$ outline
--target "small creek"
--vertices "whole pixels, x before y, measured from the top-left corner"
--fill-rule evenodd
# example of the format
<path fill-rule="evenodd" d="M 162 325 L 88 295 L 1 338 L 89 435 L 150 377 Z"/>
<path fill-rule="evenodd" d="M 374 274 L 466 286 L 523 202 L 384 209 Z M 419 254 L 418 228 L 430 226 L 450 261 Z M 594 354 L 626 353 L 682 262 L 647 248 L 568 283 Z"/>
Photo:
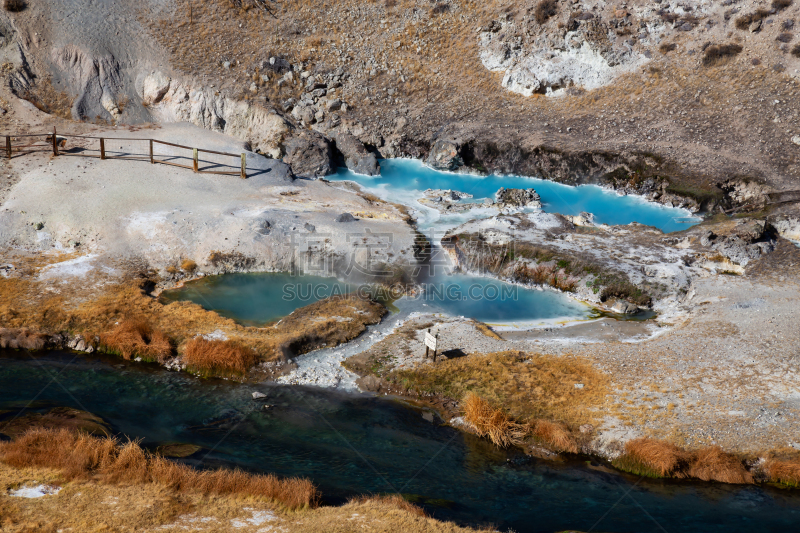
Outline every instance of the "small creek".
<path fill-rule="evenodd" d="M 420 503 L 437 518 L 467 524 L 490 523 L 519 532 L 550 532 L 571 529 L 622 533 L 648 531 L 715 532 L 792 531 L 800 521 L 800 498 L 793 492 L 761 487 L 642 479 L 594 469 L 577 460 L 558 463 L 535 460 L 514 451 L 500 451 L 487 442 L 423 418 L 423 411 L 395 401 L 316 388 L 237 384 L 221 380 L 200 380 L 184 373 L 168 372 L 154 365 L 129 363 L 109 357 L 95 357 L 57 352 L 33 354 L 0 350 L 0 419 L 7 419 L 20 412 L 40 411 L 64 405 L 92 412 L 108 421 L 116 433 L 142 439 L 144 445 L 183 441 L 205 447 L 186 461 L 198 467 L 239 466 L 248 470 L 311 478 L 322 490 L 326 503 L 340 503 L 350 496 L 370 492 L 399 492 Z M 256 389 L 266 394 L 272 409 L 266 410 L 250 396 Z"/>
<path fill-rule="evenodd" d="M 656 227 L 666 234 L 686 229 L 702 221 L 687 210 L 667 207 L 635 196 L 622 196 L 613 191 L 594 185 L 569 186 L 542 179 L 509 175 L 504 176 L 494 175 L 484 176 L 438 171 L 425 166 L 421 161 L 410 159 L 381 160 L 381 175 L 374 177 L 356 174 L 342 167 L 336 174 L 328 177 L 330 181 L 354 181 L 370 192 L 386 200 L 402 203 L 417 211 L 418 226 L 423 229 L 434 227 L 441 229 L 453 227 L 474 218 L 484 218 L 498 214 L 495 208 L 477 207 L 467 212 L 454 215 L 441 215 L 433 209 L 423 207 L 417 200 L 426 189 L 450 189 L 470 194 L 474 197 L 464 201 L 474 203 L 484 199 L 493 199 L 500 188 L 533 188 L 540 194 L 544 212 L 568 215 L 576 215 L 582 212 L 594 213 L 597 224 L 622 225 L 635 222 Z"/>

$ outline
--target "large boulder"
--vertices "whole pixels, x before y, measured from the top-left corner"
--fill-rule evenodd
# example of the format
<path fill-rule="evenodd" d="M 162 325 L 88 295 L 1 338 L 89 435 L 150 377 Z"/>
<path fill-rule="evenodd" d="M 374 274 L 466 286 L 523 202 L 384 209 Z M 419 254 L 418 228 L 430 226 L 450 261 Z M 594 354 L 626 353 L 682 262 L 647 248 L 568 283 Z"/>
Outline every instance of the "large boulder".
<path fill-rule="evenodd" d="M 305 132 L 300 135 L 290 138 L 285 144 L 286 155 L 282 160 L 289 165 L 296 176 L 307 178 L 317 178 L 331 174 L 335 171 L 335 164 L 332 146 L 328 139 L 320 134 L 309 132 Z"/>
<path fill-rule="evenodd" d="M 435 169 L 451 171 L 463 166 L 464 162 L 459 152 L 459 147 L 456 142 L 442 139 L 438 139 L 434 144 L 426 160 L 426 164 Z"/>
<path fill-rule="evenodd" d="M 171 79 L 159 71 L 157 71 L 147 76 L 143 81 L 142 96 L 142 100 L 145 105 L 152 105 L 160 102 L 167 93 L 170 87 Z"/>
<path fill-rule="evenodd" d="M 500 188 L 496 194 L 496 200 L 500 207 L 525 208 L 542 208 L 540 196 L 533 188 L 525 189 L 512 189 Z"/>
<path fill-rule="evenodd" d="M 340 133 L 335 136 L 336 147 L 343 157 L 345 165 L 355 173 L 373 176 L 380 174 L 380 167 L 377 158 L 373 153 L 369 152 L 359 140 L 352 135 L 347 133 Z"/>

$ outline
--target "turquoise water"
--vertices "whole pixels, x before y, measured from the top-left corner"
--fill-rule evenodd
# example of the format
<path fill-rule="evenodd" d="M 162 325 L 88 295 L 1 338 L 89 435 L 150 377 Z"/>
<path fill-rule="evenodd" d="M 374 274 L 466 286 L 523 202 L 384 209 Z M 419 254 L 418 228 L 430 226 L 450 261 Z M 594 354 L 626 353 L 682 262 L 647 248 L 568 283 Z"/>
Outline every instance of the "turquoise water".
<path fill-rule="evenodd" d="M 209 276 L 185 284 L 180 288 L 164 292 L 161 296 L 163 303 L 169 303 L 175 301 L 191 301 L 200 305 L 205 309 L 215 311 L 221 315 L 246 324 L 262 325 L 279 319 L 302 307 L 331 296 L 345 294 L 353 291 L 355 287 L 332 278 L 313 276 L 297 276 L 285 273 L 241 273 L 218 276 Z"/>
<path fill-rule="evenodd" d="M 41 412 L 55 406 L 68 406 L 94 413 L 110 423 L 115 433 L 142 440 L 146 447 L 168 442 L 194 443 L 205 448 L 185 461 L 199 468 L 236 465 L 251 471 L 310 477 L 319 487 L 326 503 L 337 504 L 356 494 L 400 492 L 421 503 L 435 518 L 473 525 L 492 523 L 504 531 L 513 530 L 519 533 L 572 530 L 610 532 L 750 533 L 756 531 L 795 532 L 800 521 L 800 493 L 753 486 L 649 480 L 591 468 L 581 461 L 550 462 L 533 459 L 519 452 L 499 450 L 486 441 L 422 418 L 422 412 L 399 402 L 361 395 L 353 396 L 321 389 L 239 384 L 221 380 L 202 380 L 147 364 L 128 363 L 118 359 L 54 352 L 42 355 L 0 350 L 0 420 L 29 412 Z M 275 407 L 266 411 L 250 396 L 255 389 L 267 394 L 265 402 Z"/>
<path fill-rule="evenodd" d="M 351 285 L 330 278 L 282 273 L 246 273 L 207 277 L 186 283 L 182 288 L 163 292 L 162 299 L 164 303 L 187 300 L 244 324 L 260 325 L 276 320 L 303 306 L 335 294 L 345 294 L 352 291 L 368 292 L 385 301 L 401 296 L 378 292 L 381 288 Z M 521 323 L 537 323 L 547 320 L 589 318 L 591 308 L 555 291 L 526 288 L 483 277 L 441 274 L 421 283 L 426 292 L 410 299 L 421 311 L 446 313 L 451 315 L 468 317 L 492 324 Z"/>
<path fill-rule="evenodd" d="M 687 210 L 667 207 L 630 196 L 622 196 L 594 185 L 585 185 L 574 187 L 560 184 L 547 180 L 517 176 L 479 176 L 436 171 L 413 159 L 390 159 L 381 161 L 381 175 L 373 177 L 356 174 L 344 168 L 328 178 L 333 181 L 353 180 L 383 198 L 415 207 L 421 207 L 415 200 L 420 197 L 419 192 L 428 189 L 451 189 L 471 194 L 475 197 L 469 202 L 486 198 L 493 198 L 499 188 L 534 188 L 541 196 L 544 211 L 569 215 L 576 215 L 582 212 L 594 213 L 596 222 L 611 225 L 623 225 L 635 222 L 656 227 L 667 233 L 684 230 L 700 222 L 700 218 L 693 218 Z M 464 222 L 473 216 L 461 216 Z M 429 221 L 423 220 L 422 226 L 428 226 Z"/>

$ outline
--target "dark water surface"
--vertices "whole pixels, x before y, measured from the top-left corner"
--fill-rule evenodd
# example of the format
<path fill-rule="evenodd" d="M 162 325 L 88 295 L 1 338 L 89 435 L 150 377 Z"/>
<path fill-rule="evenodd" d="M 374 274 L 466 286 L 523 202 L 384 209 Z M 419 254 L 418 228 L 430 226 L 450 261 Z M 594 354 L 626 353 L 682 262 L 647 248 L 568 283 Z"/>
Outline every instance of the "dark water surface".
<path fill-rule="evenodd" d="M 499 451 L 480 439 L 422 419 L 421 412 L 396 401 L 286 386 L 244 385 L 218 380 L 200 380 L 185 374 L 167 372 L 153 365 L 126 363 L 115 359 L 62 353 L 32 354 L 0 350 L 0 410 L 43 410 L 63 404 L 102 416 L 120 434 L 143 439 L 145 446 L 171 441 L 194 443 L 206 447 L 189 460 L 199 466 L 238 465 L 248 470 L 311 478 L 319 486 L 328 503 L 338 503 L 352 495 L 373 492 L 399 492 L 411 495 L 437 518 L 467 524 L 489 523 L 519 532 L 550 532 L 571 529 L 613 532 L 710 532 L 797 531 L 800 523 L 800 493 L 766 488 L 649 480 L 593 470 L 576 461 L 558 464 L 530 459 L 516 452 Z M 264 392 L 273 408 L 265 412 L 250 396 L 255 389 Z"/>

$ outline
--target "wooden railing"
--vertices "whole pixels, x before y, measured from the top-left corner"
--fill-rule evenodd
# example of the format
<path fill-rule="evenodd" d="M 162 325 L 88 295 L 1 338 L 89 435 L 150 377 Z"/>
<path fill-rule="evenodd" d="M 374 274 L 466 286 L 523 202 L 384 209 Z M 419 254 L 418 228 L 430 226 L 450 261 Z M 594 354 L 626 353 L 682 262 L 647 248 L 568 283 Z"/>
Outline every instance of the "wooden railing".
<path fill-rule="evenodd" d="M 151 164 L 163 164 L 190 169 L 198 173 L 209 173 L 225 175 L 237 175 L 246 180 L 246 153 L 236 154 L 186 146 L 150 138 L 114 137 L 101 137 L 69 134 L 59 135 L 54 128 L 53 133 L 13 135 L 5 135 L 5 141 L 6 155 L 9 160 L 13 157 L 15 151 L 21 155 L 38 151 L 52 151 L 53 156 L 61 156 L 60 145 L 63 149 L 67 138 L 91 139 L 99 141 L 99 155 L 77 154 L 83 157 L 98 157 L 102 160 L 109 159 L 134 159 L 131 157 L 109 155 L 106 150 L 106 140 L 131 141 L 141 141 L 149 143 L 149 160 Z M 229 171 L 200 169 L 200 153 L 212 154 L 232 157 L 241 161 L 234 165 L 224 165 L 230 167 L 240 167 L 240 171 Z M 153 149 L 155 144 L 159 144 L 192 151 L 192 164 L 188 165 L 162 159 L 157 159 Z M 35 142 L 28 144 L 13 144 L 11 139 L 32 138 L 40 138 L 44 137 L 44 144 Z M 224 164 L 210 162 L 217 167 Z M 180 157 L 178 156 L 161 156 L 165 157 Z M 26 147 L 31 150 L 23 151 Z"/>

